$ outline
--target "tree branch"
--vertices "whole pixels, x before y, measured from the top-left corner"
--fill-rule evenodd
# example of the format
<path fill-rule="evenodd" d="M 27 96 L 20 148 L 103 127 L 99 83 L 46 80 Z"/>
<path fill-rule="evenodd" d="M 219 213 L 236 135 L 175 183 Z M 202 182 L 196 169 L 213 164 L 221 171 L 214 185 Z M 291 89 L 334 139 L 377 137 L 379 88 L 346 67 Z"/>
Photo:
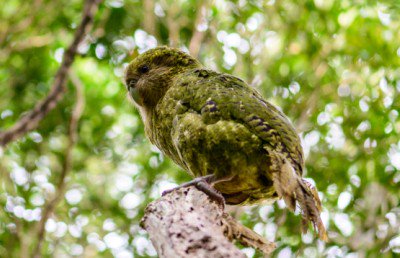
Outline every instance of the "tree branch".
<path fill-rule="evenodd" d="M 167 9 L 166 22 L 168 28 L 169 38 L 169 45 L 172 47 L 178 47 L 180 43 L 180 24 L 181 22 L 179 17 L 178 19 L 178 14 L 180 10 L 178 4 L 174 1 L 172 5 L 166 8 Z M 164 5 L 164 6 L 168 6 L 168 4 L 163 1 Z"/>
<path fill-rule="evenodd" d="M 229 215 L 225 213 L 219 205 L 209 199 L 208 195 L 192 186 L 176 190 L 149 204 L 146 209 L 144 217 L 141 224 L 147 231 L 159 257 L 246 257 L 230 240 L 235 239 L 247 246 L 258 248 L 268 255 L 276 246 L 272 243 L 268 242 L 253 231 L 240 224 Z"/>
<path fill-rule="evenodd" d="M 144 16 L 143 23 L 143 27 L 146 32 L 154 36 L 156 36 L 156 19 L 154 11 L 154 7 L 155 5 L 154 0 L 145 0 L 147 1 L 143 1 Z"/>
<path fill-rule="evenodd" d="M 36 128 L 41 120 L 54 108 L 64 95 L 67 76 L 69 69 L 73 62 L 77 51 L 78 46 L 88 31 L 93 21 L 94 15 L 101 0 L 86 0 L 81 23 L 77 29 L 73 41 L 65 53 L 64 52 L 62 63 L 55 76 L 51 91 L 48 96 L 43 99 L 27 114 L 20 119 L 13 127 L 6 131 L 0 133 L 0 145 L 5 146 L 10 142 L 21 137 L 28 132 Z"/>
<path fill-rule="evenodd" d="M 236 240 L 244 246 L 252 247 L 261 251 L 265 254 L 269 254 L 273 252 L 276 247 L 275 243 L 267 241 L 261 236 L 252 230 L 246 227 L 241 224 L 230 215 L 227 213 L 223 213 L 223 221 L 226 225 L 227 231 L 226 229 L 225 235 L 231 240 Z"/>
<path fill-rule="evenodd" d="M 208 0 L 204 0 L 201 4 L 199 9 L 198 9 L 193 30 L 193 35 L 190 41 L 189 46 L 189 51 L 192 56 L 197 57 L 199 53 L 202 41 L 203 41 L 204 35 L 206 30 L 202 28 L 200 30 L 200 25 L 205 24 L 207 24 L 207 17 L 206 19 L 209 1 Z"/>
<path fill-rule="evenodd" d="M 69 124 L 68 143 L 67 147 L 65 151 L 65 158 L 62 167 L 62 169 L 59 180 L 54 197 L 45 206 L 42 213 L 41 219 L 38 224 L 37 235 L 37 243 L 33 253 L 32 257 L 37 258 L 41 256 L 41 249 L 45 234 L 45 225 L 47 221 L 53 212 L 56 206 L 63 197 L 66 187 L 66 179 L 71 170 L 72 164 L 72 154 L 73 148 L 78 139 L 78 135 L 77 131 L 78 127 L 78 123 L 83 111 L 84 107 L 84 99 L 83 86 L 79 79 L 77 78 L 75 74 L 71 74 L 70 77 L 73 83 L 76 88 L 76 103 L 74 108 L 72 112 L 71 119 Z"/>

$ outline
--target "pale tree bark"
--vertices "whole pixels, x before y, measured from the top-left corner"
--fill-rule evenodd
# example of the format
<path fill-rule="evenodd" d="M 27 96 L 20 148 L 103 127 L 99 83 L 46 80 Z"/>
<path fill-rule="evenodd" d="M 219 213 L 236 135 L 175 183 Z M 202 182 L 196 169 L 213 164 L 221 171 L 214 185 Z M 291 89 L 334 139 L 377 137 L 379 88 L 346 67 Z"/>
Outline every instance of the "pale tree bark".
<path fill-rule="evenodd" d="M 194 187 L 190 186 L 176 190 L 168 194 L 149 204 L 145 211 L 145 215 L 142 221 L 142 227 L 146 229 L 157 252 L 160 257 L 246 257 L 231 241 L 234 239 L 238 240 L 241 244 L 259 249 L 266 254 L 270 253 L 275 249 L 275 244 L 267 241 L 250 229 L 245 227 L 240 224 L 229 215 L 225 213 L 222 206 L 209 198 L 206 194 Z"/>
<path fill-rule="evenodd" d="M 211 1 L 207 0 L 203 0 L 205 1 L 202 1 L 198 10 L 197 13 L 193 30 L 193 34 L 189 44 L 189 51 L 192 56 L 197 57 L 198 57 L 202 42 L 205 35 L 207 29 L 205 28 L 199 28 L 202 23 L 208 27 L 207 14 L 208 7 Z"/>
<path fill-rule="evenodd" d="M 144 16 L 143 19 L 143 27 L 146 32 L 154 36 L 156 36 L 156 19 L 154 11 L 155 4 L 153 0 L 145 0 L 147 1 L 143 1 Z"/>

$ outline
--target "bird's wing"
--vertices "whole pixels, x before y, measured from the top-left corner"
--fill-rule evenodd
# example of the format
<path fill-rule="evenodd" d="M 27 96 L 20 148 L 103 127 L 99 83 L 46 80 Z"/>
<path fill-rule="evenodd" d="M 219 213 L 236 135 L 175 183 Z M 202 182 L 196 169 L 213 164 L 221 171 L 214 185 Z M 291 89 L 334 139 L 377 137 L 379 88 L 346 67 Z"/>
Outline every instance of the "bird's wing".
<path fill-rule="evenodd" d="M 231 126 L 239 128 L 245 127 L 248 132 L 258 137 L 262 142 L 264 148 L 271 160 L 270 170 L 275 188 L 279 196 L 283 198 L 290 209 L 294 210 L 297 203 L 302 211 L 304 221 L 311 221 L 318 232 L 321 239 L 327 240 L 325 229 L 320 218 L 321 206 L 317 192 L 306 183 L 301 177 L 304 164 L 303 155 L 300 140 L 295 130 L 285 115 L 274 106 L 263 99 L 259 93 L 240 79 L 236 77 L 207 70 L 199 69 L 187 74 L 177 81 L 175 86 L 176 92 L 180 94 L 175 120 L 184 121 L 186 126 L 199 127 L 189 131 L 201 134 L 205 129 L 204 125 L 216 125 L 220 123 L 227 127 Z M 190 144 L 190 139 L 182 139 L 185 133 L 181 131 L 178 137 L 173 137 L 175 146 L 180 155 L 187 155 L 183 151 L 182 144 Z M 221 126 L 215 126 L 217 130 Z M 231 132 L 235 129 L 231 128 Z"/>
<path fill-rule="evenodd" d="M 283 113 L 274 106 L 263 99 L 259 93 L 240 79 L 230 75 L 217 73 L 209 70 L 196 70 L 179 82 L 180 87 L 184 87 L 187 89 L 180 91 L 186 93 L 180 95 L 181 103 L 190 109 L 202 115 L 203 123 L 210 124 L 223 120 L 236 122 L 245 126 L 255 135 L 259 137 L 265 145 L 286 157 L 290 162 L 297 173 L 301 176 L 304 164 L 303 154 L 299 137 L 290 122 Z"/>

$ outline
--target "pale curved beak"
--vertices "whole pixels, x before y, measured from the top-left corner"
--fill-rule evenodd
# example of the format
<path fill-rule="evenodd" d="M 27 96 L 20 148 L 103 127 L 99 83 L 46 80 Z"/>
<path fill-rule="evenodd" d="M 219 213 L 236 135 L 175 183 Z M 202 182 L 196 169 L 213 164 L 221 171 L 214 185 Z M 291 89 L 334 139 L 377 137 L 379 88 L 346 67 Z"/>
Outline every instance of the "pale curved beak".
<path fill-rule="evenodd" d="M 129 94 L 131 97 L 135 102 L 136 103 L 141 106 L 142 106 L 142 99 L 137 88 L 135 87 L 128 87 L 129 93 Z"/>

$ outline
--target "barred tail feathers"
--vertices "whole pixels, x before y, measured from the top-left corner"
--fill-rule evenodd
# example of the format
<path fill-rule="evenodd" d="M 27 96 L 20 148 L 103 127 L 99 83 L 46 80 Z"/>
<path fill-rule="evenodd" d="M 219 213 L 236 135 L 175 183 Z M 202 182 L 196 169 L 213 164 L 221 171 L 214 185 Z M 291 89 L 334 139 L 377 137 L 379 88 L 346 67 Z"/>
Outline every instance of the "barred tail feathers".
<path fill-rule="evenodd" d="M 328 240 L 325 228 L 320 217 L 321 209 L 321 202 L 318 196 L 317 190 L 308 182 L 299 176 L 294 170 L 291 164 L 283 157 L 279 155 L 275 155 L 276 160 L 272 160 L 272 178 L 274 182 L 274 186 L 279 196 L 283 199 L 290 210 L 293 211 L 296 209 L 296 203 L 299 207 L 302 215 L 302 229 L 303 233 L 307 232 L 308 222 L 311 222 L 320 239 L 324 241 Z"/>

